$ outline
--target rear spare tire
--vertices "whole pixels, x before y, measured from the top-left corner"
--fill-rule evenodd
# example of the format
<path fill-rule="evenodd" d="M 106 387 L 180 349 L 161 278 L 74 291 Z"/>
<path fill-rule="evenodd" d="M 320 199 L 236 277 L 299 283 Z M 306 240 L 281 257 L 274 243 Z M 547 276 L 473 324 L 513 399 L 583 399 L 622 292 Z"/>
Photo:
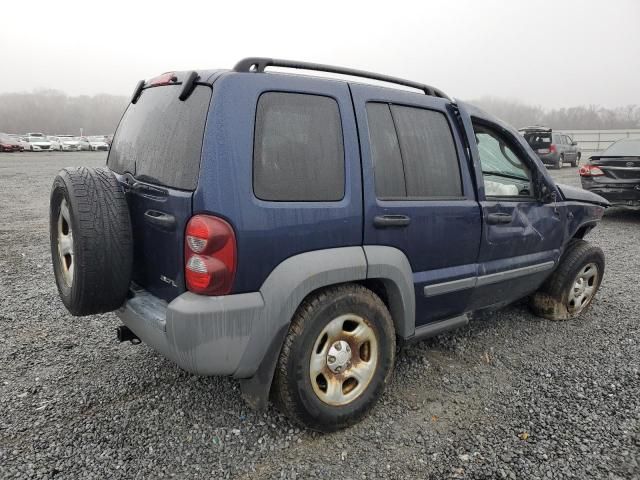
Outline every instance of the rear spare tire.
<path fill-rule="evenodd" d="M 54 179 L 50 201 L 50 241 L 54 274 L 60 296 L 65 306 L 73 315 L 80 316 L 107 312 L 119 308 L 125 300 L 131 278 L 133 251 L 131 224 L 124 192 L 113 173 L 107 168 L 92 169 L 81 167 L 62 169 Z"/>

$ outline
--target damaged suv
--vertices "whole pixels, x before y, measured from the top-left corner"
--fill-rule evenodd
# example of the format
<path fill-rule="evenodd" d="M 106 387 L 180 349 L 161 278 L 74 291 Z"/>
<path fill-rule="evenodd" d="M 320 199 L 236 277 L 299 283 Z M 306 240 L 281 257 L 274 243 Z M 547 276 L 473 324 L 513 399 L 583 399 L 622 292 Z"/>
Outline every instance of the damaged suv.
<path fill-rule="evenodd" d="M 138 84 L 114 137 L 105 169 L 66 168 L 54 179 L 50 207 L 50 234 L 55 277 L 62 301 L 74 316 L 114 311 L 125 324 L 117 330 L 120 340 L 143 341 L 189 372 L 204 375 L 230 375 L 239 380 L 244 398 L 252 407 L 263 408 L 271 397 L 293 420 L 316 430 L 332 431 L 355 423 L 373 407 L 391 376 L 398 344 L 422 339 L 467 324 L 477 311 L 498 308 L 530 295 L 533 312 L 555 321 L 576 317 L 590 306 L 603 278 L 605 262 L 602 250 L 583 239 L 601 218 L 608 202 L 594 193 L 555 184 L 537 156 L 516 130 L 472 106 L 453 101 L 438 89 L 416 82 L 333 66 L 252 57 L 241 61 L 231 70 L 172 72 Z M 270 67 L 306 70 L 308 76 L 266 70 Z M 361 77 L 387 83 L 387 88 L 356 82 Z M 351 81 L 327 78 L 326 72 L 350 76 Z"/>

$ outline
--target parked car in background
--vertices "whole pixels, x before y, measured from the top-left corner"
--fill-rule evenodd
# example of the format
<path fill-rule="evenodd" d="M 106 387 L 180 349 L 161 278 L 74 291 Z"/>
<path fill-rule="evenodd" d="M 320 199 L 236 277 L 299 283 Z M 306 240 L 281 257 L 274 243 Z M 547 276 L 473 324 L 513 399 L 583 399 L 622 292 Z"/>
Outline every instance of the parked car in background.
<path fill-rule="evenodd" d="M 24 147 L 20 143 L 19 141 L 9 135 L 5 133 L 0 133 L 0 152 L 16 152 L 23 151 Z"/>
<path fill-rule="evenodd" d="M 90 150 L 95 151 L 109 151 L 109 144 L 105 140 L 105 136 L 89 136 L 88 139 L 90 146 Z"/>
<path fill-rule="evenodd" d="M 614 205 L 640 206 L 640 139 L 623 139 L 614 143 L 600 154 L 591 157 L 586 165 L 581 167 L 579 171 L 583 188 L 604 197 Z"/>
<path fill-rule="evenodd" d="M 518 132 L 497 119 L 430 86 L 372 73 L 299 62 L 254 58 L 240 61 L 232 71 L 171 72 L 138 84 L 116 132 L 105 168 L 65 168 L 54 180 L 50 204 L 51 252 L 58 291 L 69 312 L 78 316 L 113 311 L 125 322 L 118 330 L 119 340 L 142 340 L 190 372 L 206 375 L 231 375 L 240 380 L 240 390 L 250 406 L 265 408 L 270 396 L 295 421 L 316 430 L 331 431 L 355 423 L 369 411 L 390 380 L 398 341 L 413 342 L 466 324 L 476 311 L 503 306 L 529 295 L 534 313 L 555 320 L 577 317 L 589 307 L 603 278 L 605 263 L 603 251 L 583 238 L 599 223 L 608 201 L 582 189 L 556 184 Z M 329 71 L 409 86 L 421 93 L 323 77 Z M 264 72 L 268 66 L 321 71 L 317 76 Z"/>
<path fill-rule="evenodd" d="M 22 149 L 22 151 L 30 149 L 30 145 L 25 138 L 19 135 L 15 134 L 11 134 L 10 136 L 21 145 Z"/>
<path fill-rule="evenodd" d="M 30 151 L 50 151 L 52 146 L 51 142 L 49 142 L 43 135 L 42 137 L 38 136 L 31 136 L 26 138 L 27 143 L 28 142 Z"/>
<path fill-rule="evenodd" d="M 47 140 L 51 143 L 51 148 L 52 150 L 61 151 L 62 149 L 62 144 L 61 140 L 57 137 L 53 136 L 46 136 Z"/>
<path fill-rule="evenodd" d="M 58 137 L 60 141 L 62 150 L 65 151 L 80 151 L 89 149 L 89 145 L 87 141 L 83 141 L 81 137 L 68 137 Z"/>
<path fill-rule="evenodd" d="M 581 157 L 581 152 L 576 142 L 570 137 L 562 132 L 554 131 L 550 128 L 539 126 L 532 126 L 519 129 L 519 131 L 544 164 L 550 165 L 557 169 L 562 168 L 563 163 L 569 163 L 574 167 L 578 165 Z"/>

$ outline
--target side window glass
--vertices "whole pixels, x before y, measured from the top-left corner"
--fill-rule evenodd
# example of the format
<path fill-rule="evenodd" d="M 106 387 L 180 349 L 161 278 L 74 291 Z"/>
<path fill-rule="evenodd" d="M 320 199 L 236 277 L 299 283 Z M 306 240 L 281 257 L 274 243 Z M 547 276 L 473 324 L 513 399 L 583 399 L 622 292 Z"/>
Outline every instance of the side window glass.
<path fill-rule="evenodd" d="M 404 172 L 398 141 L 391 113 L 388 105 L 381 103 L 368 103 L 366 106 L 369 129 L 369 139 L 374 170 L 376 197 L 381 198 L 406 197 L 406 190 Z"/>
<path fill-rule="evenodd" d="M 407 196 L 416 198 L 461 197 L 462 192 L 460 168 L 453 136 L 447 119 L 443 113 L 431 110 L 397 105 L 392 105 L 391 110 L 397 132 L 404 168 Z"/>
<path fill-rule="evenodd" d="M 482 126 L 474 125 L 475 135 L 479 151 L 486 197 L 517 197 L 529 199 L 533 196 L 533 189 L 531 172 L 525 164 L 508 144 L 502 136 Z"/>
<path fill-rule="evenodd" d="M 345 166 L 342 128 L 338 105 L 334 99 L 326 96 L 277 92 L 268 92 L 261 95 L 257 106 L 253 161 L 254 175 L 254 193 L 259 199 L 275 201 L 339 201 L 345 196 Z"/>

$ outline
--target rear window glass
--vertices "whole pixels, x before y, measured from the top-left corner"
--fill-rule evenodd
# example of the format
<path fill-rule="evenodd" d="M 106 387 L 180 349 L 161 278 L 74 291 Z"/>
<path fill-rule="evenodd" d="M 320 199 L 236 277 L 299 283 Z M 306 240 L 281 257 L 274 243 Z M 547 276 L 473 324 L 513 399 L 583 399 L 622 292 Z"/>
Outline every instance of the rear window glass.
<path fill-rule="evenodd" d="M 640 156 L 640 139 L 636 140 L 627 140 L 619 141 L 613 144 L 602 153 L 603 156 Z"/>
<path fill-rule="evenodd" d="M 551 133 L 545 132 L 528 132 L 523 135 L 528 144 L 534 149 L 541 148 L 547 148 L 551 145 L 552 141 L 551 137 Z"/>
<path fill-rule="evenodd" d="M 381 103 L 367 103 L 366 107 L 368 120 L 372 162 L 374 167 L 375 187 L 377 198 L 406 197 L 404 170 L 399 145 L 391 113 L 388 105 Z"/>
<path fill-rule="evenodd" d="M 324 96 L 277 92 L 268 92 L 261 95 L 257 105 L 254 147 L 254 193 L 259 199 L 275 201 L 336 201 L 344 198 L 345 168 L 342 129 L 338 105 L 334 99 Z"/>
<path fill-rule="evenodd" d="M 462 192 L 460 170 L 457 154 L 452 133 L 446 118 L 442 113 L 430 110 L 396 105 L 392 105 L 391 110 L 397 132 L 403 162 L 407 196 L 423 198 L 446 197 L 462 197 Z"/>
<path fill-rule="evenodd" d="M 206 86 L 197 86 L 187 101 L 180 101 L 178 97 L 181 89 L 181 85 L 146 88 L 136 104 L 129 105 L 119 125 L 114 137 L 107 165 L 113 170 L 119 173 L 129 172 L 139 180 L 183 190 L 195 190 L 197 183 L 205 124 L 212 92 L 211 88 Z"/>

